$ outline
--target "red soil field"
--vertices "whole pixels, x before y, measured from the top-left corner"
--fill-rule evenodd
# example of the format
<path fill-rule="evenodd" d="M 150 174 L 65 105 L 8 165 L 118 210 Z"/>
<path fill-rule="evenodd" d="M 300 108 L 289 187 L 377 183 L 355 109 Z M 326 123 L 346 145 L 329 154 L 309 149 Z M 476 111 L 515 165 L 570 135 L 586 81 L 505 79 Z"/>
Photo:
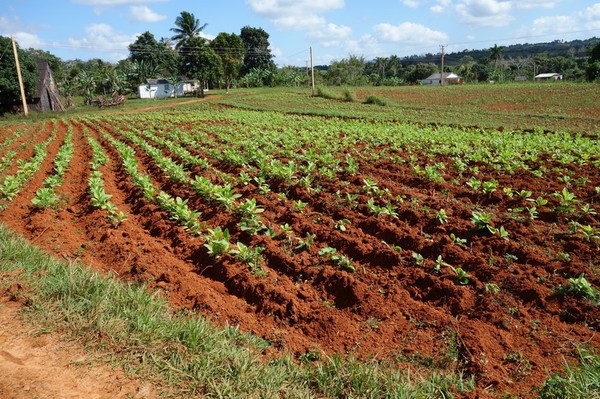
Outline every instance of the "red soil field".
<path fill-rule="evenodd" d="M 584 300 L 556 293 L 554 289 L 566 283 L 566 277 L 584 274 L 594 287 L 600 286 L 598 274 L 598 243 L 575 234 L 553 239 L 567 224 L 553 213 L 541 211 L 537 220 L 505 219 L 504 226 L 510 233 L 509 240 L 473 231 L 471 204 L 490 206 L 500 216 L 526 204 L 523 199 L 496 192 L 489 195 L 474 194 L 466 187 L 448 183 L 456 172 L 444 170 L 446 183 L 434 183 L 415 177 L 410 165 L 381 161 L 360 165 L 360 173 L 338 181 L 324 182 L 320 194 L 311 193 L 297 183 L 287 186 L 275 180 L 269 182 L 272 191 L 264 196 L 253 182 L 235 189 L 246 198 L 255 198 L 265 211 L 260 216 L 274 225 L 275 236 L 251 235 L 236 228 L 237 216 L 203 200 L 184 184 L 171 182 L 134 143 L 141 167 L 163 191 L 189 200 L 190 207 L 203 212 L 202 220 L 210 226 L 227 226 L 236 240 L 263 248 L 265 275 L 252 272 L 249 267 L 228 254 L 215 259 L 206 250 L 203 239 L 187 233 L 154 204 L 144 199 L 121 165 L 120 157 L 101 132 L 127 142 L 117 131 L 128 127 L 69 120 L 43 123 L 34 135 L 25 135 L 4 150 L 19 149 L 18 159 L 30 159 L 32 144 L 46 140 L 57 123 L 59 131 L 40 170 L 0 215 L 0 221 L 55 257 L 81 262 L 104 272 L 112 272 L 124 280 L 142 282 L 166 296 L 175 309 L 190 308 L 220 324 L 239 325 L 242 330 L 256 334 L 272 343 L 268 357 L 287 350 L 298 356 L 313 351 L 326 354 L 340 353 L 356 357 L 397 360 L 402 367 L 423 366 L 445 369 L 459 369 L 475 376 L 478 387 L 471 397 L 492 397 L 506 392 L 522 397 L 535 397 L 534 387 L 539 386 L 553 373 L 562 373 L 566 363 L 575 364 L 579 347 L 600 347 L 599 308 Z M 91 150 L 83 134 L 85 129 L 102 145 L 111 162 L 102 168 L 106 189 L 115 205 L 129 216 L 117 229 L 107 221 L 106 212 L 92 208 L 87 188 Z M 75 151 L 63 184 L 55 190 L 65 203 L 57 209 L 36 209 L 30 201 L 52 170 L 52 162 L 71 124 Z M 345 207 L 333 193 L 358 191 L 366 177 L 378 181 L 380 187 L 407 199 L 397 207 L 398 218 L 372 216 L 365 207 L 366 197 L 359 195 L 356 208 Z M 548 161 L 544 180 L 518 170 L 513 176 L 486 170 L 486 178 L 536 193 L 553 193 L 563 188 L 551 171 L 555 165 Z M 599 206 L 594 187 L 600 185 L 599 172 L 590 164 L 569 166 L 575 176 L 590 176 L 591 182 L 571 189 L 581 201 Z M 327 245 L 352 258 L 357 271 L 349 273 L 318 254 Z M 314 245 L 304 250 L 295 248 L 297 243 L 279 226 L 287 224 L 302 238 L 307 232 L 316 236 Z M 436 257 L 469 272 L 469 284 L 460 284 L 449 266 L 434 271 Z M 216 162 L 212 166 L 219 171 L 236 177 L 241 168 Z M 443 209 L 449 214 L 448 224 L 436 224 L 433 218 L 434 210 Z M 449 238 L 450 232 L 468 240 L 466 246 L 455 245 Z M 292 199 L 309 203 L 302 213 L 290 206 Z M 582 223 L 599 227 L 598 215 L 589 214 Z M 343 218 L 351 223 L 345 232 L 332 226 Z M 412 252 L 423 255 L 423 265 L 414 264 Z M 496 295 L 485 289 L 491 281 L 500 288 Z M 555 257 L 568 248 L 570 262 Z M 189 167 L 191 173 L 211 176 L 209 172 Z M 15 173 L 15 161 L 3 174 Z M 557 201 L 548 196 L 550 210 Z M 165 155 L 178 158 L 164 149 Z M 276 193 L 285 191 L 286 199 Z"/>

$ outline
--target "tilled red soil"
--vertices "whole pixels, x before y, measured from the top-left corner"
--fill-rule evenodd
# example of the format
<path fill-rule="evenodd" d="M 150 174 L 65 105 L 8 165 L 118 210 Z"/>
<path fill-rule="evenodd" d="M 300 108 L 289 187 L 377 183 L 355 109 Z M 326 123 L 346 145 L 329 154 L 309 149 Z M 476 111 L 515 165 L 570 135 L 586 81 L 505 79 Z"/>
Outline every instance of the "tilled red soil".
<path fill-rule="evenodd" d="M 31 144 L 47 139 L 56 126 L 59 131 L 40 170 L 0 215 L 1 221 L 53 255 L 70 260 L 80 260 L 90 266 L 161 290 L 176 308 L 192 308 L 221 324 L 234 324 L 269 341 L 274 351 L 338 353 L 366 358 L 395 359 L 401 364 L 463 370 L 476 376 L 478 397 L 495 396 L 507 392 L 522 397 L 535 397 L 533 388 L 542 384 L 550 374 L 563 371 L 565 363 L 575 363 L 579 347 L 600 347 L 598 307 L 584 300 L 554 293 L 568 278 L 584 274 L 594 287 L 599 287 L 598 240 L 587 240 L 578 234 L 566 234 L 567 221 L 549 210 L 558 204 L 549 194 L 565 187 L 554 177 L 550 161 L 544 180 L 523 171 L 510 175 L 486 170 L 486 179 L 496 178 L 502 185 L 545 195 L 549 202 L 536 220 L 509 218 L 510 210 L 528 205 L 525 199 L 505 197 L 500 191 L 487 195 L 471 193 L 466 186 L 449 183 L 457 173 L 445 170 L 445 183 L 431 183 L 415 176 L 410 165 L 381 161 L 361 165 L 359 174 L 322 182 L 319 194 L 299 185 L 270 180 L 271 193 L 261 195 L 254 181 L 235 188 L 245 198 L 254 198 L 265 211 L 260 216 L 272 226 L 274 235 L 251 235 L 237 228 L 238 215 L 201 199 L 188 185 L 170 182 L 146 154 L 117 133 L 127 125 L 58 120 L 33 129 L 30 134 L 2 150 L 1 156 L 11 149 L 19 150 L 19 160 L 32 157 Z M 264 273 L 253 273 L 249 267 L 228 254 L 216 259 L 207 252 L 202 238 L 191 235 L 168 218 L 156 205 L 145 200 L 121 165 L 121 157 L 102 134 L 106 133 L 135 147 L 141 168 L 152 177 L 153 183 L 171 195 L 189 199 L 189 207 L 202 211 L 202 219 L 209 227 L 222 226 L 230 229 L 234 241 L 264 247 Z M 106 219 L 106 213 L 91 206 L 87 186 L 91 153 L 84 131 L 100 142 L 111 161 L 101 168 L 107 191 L 118 209 L 129 215 L 117 229 Z M 57 209 L 38 210 L 30 202 L 53 166 L 52 162 L 70 125 L 74 130 L 75 153 L 63 184 L 56 189 L 64 204 Z M 398 218 L 372 215 L 366 207 L 367 195 L 359 194 L 352 208 L 340 200 L 345 193 L 358 193 L 366 178 L 379 181 L 379 187 L 405 199 L 398 203 Z M 476 204 L 503 216 L 500 223 L 510 232 L 509 240 L 475 231 L 469 219 Z M 580 201 L 599 207 L 594 187 L 600 186 L 599 172 L 591 164 L 570 166 L 574 176 L 590 176 L 588 184 L 570 187 Z M 213 161 L 214 171 L 188 166 L 192 175 L 202 175 L 217 181 L 223 173 L 236 177 L 241 168 Z M 346 272 L 318 252 L 329 245 L 353 260 L 356 272 Z M 434 267 L 439 255 L 446 263 L 469 272 L 469 284 L 460 284 L 450 266 Z M 311 248 L 297 248 L 298 239 L 309 233 L 316 237 Z M 579 223 L 599 227 L 598 215 L 582 215 Z M 447 224 L 434 222 L 435 211 L 444 208 L 449 216 Z M 464 247 L 451 242 L 450 233 L 467 240 Z M 298 199 L 308 204 L 302 213 L 291 205 Z M 350 222 L 345 231 L 333 227 L 342 218 Z M 15 174 L 16 162 L 1 174 Z M 490 282 L 498 285 L 498 293 L 489 292 Z M 422 254 L 423 262 L 416 262 L 411 254 Z M 556 255 L 569 252 L 570 261 Z M 178 158 L 164 149 L 164 155 Z"/>

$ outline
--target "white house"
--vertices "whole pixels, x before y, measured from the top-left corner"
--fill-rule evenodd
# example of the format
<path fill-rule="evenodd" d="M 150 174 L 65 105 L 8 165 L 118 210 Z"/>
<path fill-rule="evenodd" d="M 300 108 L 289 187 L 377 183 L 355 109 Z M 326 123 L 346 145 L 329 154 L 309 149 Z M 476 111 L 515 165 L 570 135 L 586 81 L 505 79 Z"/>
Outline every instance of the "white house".
<path fill-rule="evenodd" d="M 563 80 L 563 75 L 556 73 L 542 73 L 537 75 L 533 78 L 536 80 Z"/>
<path fill-rule="evenodd" d="M 463 84 L 463 78 L 459 76 L 454 73 L 448 72 L 444 72 L 443 77 L 443 85 L 456 84 Z M 441 85 L 442 81 L 440 73 L 434 73 L 422 81 L 422 85 Z"/>
<path fill-rule="evenodd" d="M 186 81 L 179 84 L 175 87 L 167 79 L 147 79 L 147 83 L 138 86 L 138 93 L 140 98 L 164 98 L 175 97 L 175 89 L 178 97 L 195 93 L 197 89 L 197 85 L 193 82 Z"/>

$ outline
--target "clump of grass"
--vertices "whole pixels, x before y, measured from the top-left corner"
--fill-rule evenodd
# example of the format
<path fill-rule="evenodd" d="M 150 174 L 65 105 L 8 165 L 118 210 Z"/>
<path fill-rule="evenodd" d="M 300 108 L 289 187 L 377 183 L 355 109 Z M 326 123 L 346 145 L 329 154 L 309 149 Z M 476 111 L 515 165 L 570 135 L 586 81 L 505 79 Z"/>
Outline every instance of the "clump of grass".
<path fill-rule="evenodd" d="M 362 102 L 365 104 L 370 104 L 374 105 L 385 106 L 389 105 L 389 101 L 387 99 L 374 95 L 370 95 Z"/>
<path fill-rule="evenodd" d="M 349 102 L 355 102 L 356 100 L 356 98 L 353 92 L 351 92 L 348 88 L 344 88 L 343 92 L 342 93 L 342 101 Z"/>
<path fill-rule="evenodd" d="M 538 389 L 539 399 L 560 399 L 565 398 L 578 399 L 597 398 L 600 391 L 600 356 L 593 352 L 584 348 L 579 350 L 581 365 L 572 367 L 565 363 L 566 375 L 562 375 L 554 374 L 547 379 L 542 387 Z"/>
<path fill-rule="evenodd" d="M 167 302 L 140 285 L 127 284 L 111 276 L 103 276 L 78 264 L 61 262 L 47 256 L 0 225 L 0 290 L 18 281 L 23 288 L 18 294 L 28 306 L 26 312 L 41 331 L 59 330 L 71 335 L 91 350 L 117 354 L 111 360 L 131 375 L 153 383 L 160 388 L 160 396 L 169 398 L 192 397 L 251 397 L 274 398 L 362 397 L 450 397 L 455 393 L 473 391 L 475 383 L 472 377 L 467 377 L 458 372 L 430 370 L 417 374 L 407 373 L 394 362 L 346 360 L 340 356 L 328 357 L 312 362 L 296 362 L 289 354 L 265 359 L 263 353 L 269 343 L 250 334 L 245 334 L 233 327 L 218 328 L 202 317 L 186 312 L 174 314 Z"/>
<path fill-rule="evenodd" d="M 336 100 L 340 98 L 334 93 L 333 92 L 321 87 L 318 87 L 317 90 L 316 96 L 319 97 L 321 97 L 327 99 L 332 99 Z"/>

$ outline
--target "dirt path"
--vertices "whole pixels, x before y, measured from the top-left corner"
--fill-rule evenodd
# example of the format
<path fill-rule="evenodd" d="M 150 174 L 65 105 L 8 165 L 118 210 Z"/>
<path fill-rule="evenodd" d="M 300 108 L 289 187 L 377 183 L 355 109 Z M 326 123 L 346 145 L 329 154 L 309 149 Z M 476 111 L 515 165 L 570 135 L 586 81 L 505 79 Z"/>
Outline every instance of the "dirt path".
<path fill-rule="evenodd" d="M 85 353 L 81 345 L 75 342 L 65 342 L 56 334 L 40 334 L 25 323 L 18 314 L 21 305 L 11 301 L 6 297 L 0 297 L 0 397 L 4 399 L 56 399 L 79 398 L 97 399 L 122 398 L 152 399 L 156 397 L 151 384 L 132 380 L 126 377 L 123 372 L 94 362 L 94 355 Z"/>

